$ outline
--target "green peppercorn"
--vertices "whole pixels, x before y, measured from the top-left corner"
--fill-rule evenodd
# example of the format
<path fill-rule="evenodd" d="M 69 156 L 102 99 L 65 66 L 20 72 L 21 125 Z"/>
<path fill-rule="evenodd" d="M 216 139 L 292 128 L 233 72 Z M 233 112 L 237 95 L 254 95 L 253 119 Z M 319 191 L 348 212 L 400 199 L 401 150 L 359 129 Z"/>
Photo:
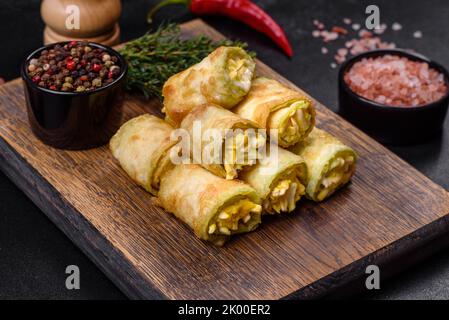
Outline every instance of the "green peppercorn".
<path fill-rule="evenodd" d="M 67 83 L 71 83 L 69 84 L 73 83 L 73 78 L 69 76 L 67 77 L 65 77 L 64 81 Z"/>
<path fill-rule="evenodd" d="M 85 87 L 83 86 L 78 86 L 76 89 L 77 92 L 81 92 L 85 91 Z"/>

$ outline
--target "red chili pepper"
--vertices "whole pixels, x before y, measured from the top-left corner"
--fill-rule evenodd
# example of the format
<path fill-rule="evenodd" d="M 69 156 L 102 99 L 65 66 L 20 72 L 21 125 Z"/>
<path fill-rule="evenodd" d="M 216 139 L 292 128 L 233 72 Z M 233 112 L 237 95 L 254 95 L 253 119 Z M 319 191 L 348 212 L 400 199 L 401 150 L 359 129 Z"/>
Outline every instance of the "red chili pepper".
<path fill-rule="evenodd" d="M 192 13 L 199 15 L 222 15 L 243 22 L 256 30 L 265 34 L 269 37 L 290 57 L 292 56 L 292 48 L 283 30 L 268 14 L 255 4 L 249 0 L 163 0 L 148 13 L 147 19 L 149 23 L 151 23 L 153 14 L 162 7 L 171 4 L 182 4 L 187 5 Z"/>

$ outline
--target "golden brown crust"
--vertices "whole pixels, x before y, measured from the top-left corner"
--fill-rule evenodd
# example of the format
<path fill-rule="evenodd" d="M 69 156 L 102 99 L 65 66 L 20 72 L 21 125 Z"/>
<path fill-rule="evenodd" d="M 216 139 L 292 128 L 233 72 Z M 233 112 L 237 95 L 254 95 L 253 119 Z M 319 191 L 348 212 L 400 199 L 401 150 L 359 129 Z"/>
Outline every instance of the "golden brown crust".
<path fill-rule="evenodd" d="M 242 182 L 237 180 L 225 180 L 209 172 L 200 166 L 191 164 L 193 165 L 178 165 L 162 178 L 159 196 L 160 201 L 164 208 L 173 214 L 192 228 L 198 237 L 205 240 L 215 240 L 207 231 L 210 221 L 218 214 L 220 209 L 234 200 L 241 198 L 247 198 L 257 204 L 260 204 L 260 200 L 254 189 Z"/>
<path fill-rule="evenodd" d="M 123 169 L 127 172 L 130 177 L 148 191 L 154 195 L 158 193 L 158 184 L 160 177 L 156 176 L 163 173 L 169 169 L 169 163 L 166 161 L 162 161 L 176 141 L 171 141 L 170 137 L 173 127 L 161 119 L 151 115 L 146 114 L 130 120 L 123 125 L 112 138 L 110 142 L 110 148 L 114 157 L 118 160 Z M 164 168 L 159 168 L 162 164 Z"/>
<path fill-rule="evenodd" d="M 207 57 L 197 64 L 169 78 L 163 87 L 162 92 L 164 99 L 164 108 L 166 115 L 175 126 L 179 126 L 183 118 L 187 115 L 189 111 L 203 104 L 208 103 L 216 104 L 226 108 L 231 108 L 241 100 L 247 93 L 249 89 L 249 81 L 246 89 L 235 80 L 231 78 L 227 69 L 228 62 L 233 58 L 238 57 L 244 60 L 251 77 L 254 71 L 255 63 L 251 57 L 242 49 L 237 47 L 219 47 Z"/>

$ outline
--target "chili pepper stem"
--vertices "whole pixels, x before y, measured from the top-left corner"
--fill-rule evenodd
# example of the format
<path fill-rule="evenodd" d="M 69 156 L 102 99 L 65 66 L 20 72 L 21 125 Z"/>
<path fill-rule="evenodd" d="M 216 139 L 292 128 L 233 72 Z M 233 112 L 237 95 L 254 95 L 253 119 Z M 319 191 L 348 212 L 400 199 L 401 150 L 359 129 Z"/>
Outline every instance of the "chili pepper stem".
<path fill-rule="evenodd" d="M 182 4 L 188 6 L 189 6 L 190 2 L 190 0 L 164 0 L 160 2 L 149 11 L 147 15 L 147 21 L 150 25 L 152 23 L 154 14 L 161 8 L 168 5 L 175 4 Z"/>

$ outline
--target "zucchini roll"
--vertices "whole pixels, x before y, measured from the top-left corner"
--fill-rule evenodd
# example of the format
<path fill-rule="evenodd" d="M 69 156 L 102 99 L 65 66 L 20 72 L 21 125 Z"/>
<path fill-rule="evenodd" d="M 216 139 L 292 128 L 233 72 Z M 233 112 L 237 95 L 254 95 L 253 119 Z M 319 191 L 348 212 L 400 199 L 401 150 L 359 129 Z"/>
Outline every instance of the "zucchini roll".
<path fill-rule="evenodd" d="M 157 195 L 160 183 L 161 175 L 168 171 L 173 165 L 170 159 L 169 150 L 177 141 L 171 141 L 170 137 L 173 127 L 161 119 L 152 115 L 146 114 L 132 119 L 124 124 L 120 128 L 110 141 L 110 148 L 113 155 L 131 178 L 153 195 Z"/>
<path fill-rule="evenodd" d="M 247 166 L 251 166 L 255 164 L 259 153 L 259 148 L 265 148 L 266 136 L 258 132 L 256 124 L 249 120 L 242 118 L 228 110 L 215 105 L 203 105 L 192 110 L 184 119 L 181 124 L 181 128 L 187 130 L 191 138 L 192 152 L 191 156 L 195 164 L 199 164 L 216 175 L 231 180 L 237 178 L 240 171 Z M 205 151 L 209 143 L 204 137 L 207 132 L 211 132 L 214 130 L 220 133 L 221 139 L 219 148 L 220 153 L 215 161 L 206 161 L 214 158 Z M 197 136 L 195 127 L 198 123 L 201 127 L 201 138 L 193 139 Z M 194 150 L 201 150 L 201 152 L 195 154 Z"/>
<path fill-rule="evenodd" d="M 199 63 L 169 78 L 164 85 L 162 92 L 164 99 L 164 106 L 163 110 L 166 114 L 166 120 L 177 127 L 189 111 L 198 106 L 206 103 L 210 103 L 218 105 L 228 109 L 236 105 L 249 91 L 255 67 L 255 62 L 244 50 L 238 47 L 225 47 L 223 46 L 218 48 L 205 58 Z"/>
<path fill-rule="evenodd" d="M 293 145 L 304 139 L 311 131 L 315 124 L 315 111 L 311 101 L 298 92 L 288 88 L 275 80 L 261 77 L 254 80 L 247 96 L 232 110 L 242 117 L 256 122 L 262 128 L 270 129 L 278 129 L 278 144 L 282 147 L 288 147 Z"/>
<path fill-rule="evenodd" d="M 280 148 L 278 148 L 278 157 L 267 157 L 260 161 L 254 166 L 247 169 L 242 172 L 240 178 L 255 189 L 262 200 L 264 212 L 271 214 L 287 212 L 291 212 L 295 209 L 297 201 L 305 194 L 307 177 L 307 167 L 302 157 Z"/>
<path fill-rule="evenodd" d="M 355 173 L 357 156 L 354 150 L 340 142 L 337 138 L 322 130 L 315 127 L 308 137 L 302 142 L 289 149 L 294 153 L 302 156 L 307 164 L 308 170 L 308 181 L 306 191 L 307 197 L 315 201 L 322 201 L 347 183 Z"/>
<path fill-rule="evenodd" d="M 216 176 L 198 165 L 192 164 L 183 164 L 176 167 L 163 176 L 160 186 L 159 199 L 162 206 L 189 226 L 199 238 L 209 241 L 217 245 L 221 245 L 233 235 L 253 231 L 260 223 L 262 209 L 260 199 L 254 189 L 248 185 L 238 180 L 226 180 Z"/>

